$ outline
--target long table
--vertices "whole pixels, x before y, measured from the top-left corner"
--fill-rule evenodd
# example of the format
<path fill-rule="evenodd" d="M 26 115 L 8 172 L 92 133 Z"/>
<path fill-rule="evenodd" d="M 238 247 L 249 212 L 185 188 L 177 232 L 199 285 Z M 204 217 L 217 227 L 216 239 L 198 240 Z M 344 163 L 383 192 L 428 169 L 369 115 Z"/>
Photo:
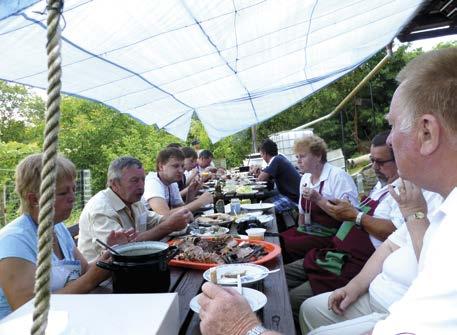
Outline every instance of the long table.
<path fill-rule="evenodd" d="M 279 272 L 269 275 L 259 283 L 254 288 L 263 292 L 267 298 L 267 304 L 257 314 L 265 327 L 282 333 L 288 335 L 296 335 L 284 270 L 283 262 L 281 254 L 274 259 L 264 264 L 262 264 L 271 270 L 281 268 Z M 190 300 L 201 292 L 201 287 L 204 282 L 203 271 L 178 267 L 170 267 L 171 279 L 169 292 L 174 292 L 178 293 L 179 299 L 179 316 L 180 328 L 179 335 L 201 335 L 199 327 L 200 320 L 199 315 L 193 312 L 189 306 Z M 109 283 L 106 286 L 97 288 L 93 293 L 108 293 L 113 292 Z M 277 233 L 276 219 L 269 223 L 267 231 Z M 267 236 L 264 240 L 280 245 L 279 238 L 275 236 Z M 274 214 L 274 209 L 272 209 L 270 214 Z"/>
<path fill-rule="evenodd" d="M 258 316 L 266 328 L 278 331 L 284 334 L 296 334 L 295 329 L 284 271 L 283 261 L 280 255 L 273 260 L 263 265 L 271 270 L 279 268 L 282 270 L 277 273 L 271 274 L 258 284 L 255 288 L 263 292 L 267 297 L 268 301 L 264 308 L 258 312 Z M 179 294 L 180 320 L 180 335 L 186 334 L 191 335 L 195 335 L 200 334 L 199 324 L 200 320 L 198 314 L 194 313 L 189 307 L 189 303 L 192 298 L 201 292 L 201 287 L 204 281 L 203 276 L 203 271 L 176 267 L 171 267 L 171 279 L 170 292 L 175 292 Z M 274 236 L 267 236 L 265 240 L 279 245 L 279 238 Z M 277 233 L 276 220 L 270 223 L 268 231 Z"/>

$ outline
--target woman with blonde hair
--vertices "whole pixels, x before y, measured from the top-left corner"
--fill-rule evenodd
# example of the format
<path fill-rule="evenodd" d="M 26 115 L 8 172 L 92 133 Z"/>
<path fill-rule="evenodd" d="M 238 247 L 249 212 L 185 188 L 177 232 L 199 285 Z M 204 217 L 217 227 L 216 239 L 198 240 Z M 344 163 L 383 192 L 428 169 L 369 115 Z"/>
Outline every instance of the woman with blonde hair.
<path fill-rule="evenodd" d="M 298 165 L 303 175 L 300 182 L 299 212 L 298 227 L 293 227 L 282 233 L 284 239 L 286 260 L 291 261 L 303 258 L 310 249 L 327 247 L 331 242 L 331 238 L 335 235 L 342 222 L 335 219 L 329 215 L 328 202 L 334 199 L 345 199 L 350 201 L 354 206 L 358 206 L 358 195 L 356 186 L 351 176 L 341 169 L 332 165 L 327 162 L 327 146 L 323 139 L 315 135 L 307 135 L 295 141 L 294 148 Z"/>
<path fill-rule="evenodd" d="M 34 285 L 37 257 L 37 233 L 38 225 L 40 176 L 42 168 L 42 154 L 35 154 L 27 157 L 20 162 L 16 169 L 15 191 L 20 197 L 20 212 L 23 214 L 0 230 L 0 320 L 32 298 L 34 293 Z M 109 272 L 99 268 L 94 264 L 89 264 L 78 250 L 68 230 L 62 222 L 70 216 L 75 200 L 75 186 L 76 170 L 73 162 L 59 155 L 56 161 L 56 183 L 54 209 L 53 245 L 51 277 L 51 291 L 58 293 L 88 293 L 109 276 Z M 108 240 L 109 245 L 126 242 L 133 236 L 126 232 L 112 232 Z M 105 253 L 101 258 L 107 259 L 109 255 Z"/>

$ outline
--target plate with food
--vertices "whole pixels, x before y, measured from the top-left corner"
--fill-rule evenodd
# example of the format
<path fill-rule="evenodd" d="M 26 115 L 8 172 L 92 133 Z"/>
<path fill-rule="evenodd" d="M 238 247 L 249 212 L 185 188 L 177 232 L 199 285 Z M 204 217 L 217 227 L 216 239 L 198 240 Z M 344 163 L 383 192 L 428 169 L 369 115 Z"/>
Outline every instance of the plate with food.
<path fill-rule="evenodd" d="M 169 265 L 205 270 L 218 265 L 238 263 L 247 263 L 262 264 L 271 260 L 278 256 L 281 252 L 279 245 L 260 240 L 252 241 L 247 241 L 239 238 L 235 238 L 228 234 L 212 238 L 203 238 L 195 236 L 186 236 L 174 239 L 167 243 L 178 247 L 178 253 L 170 260 Z"/>
<path fill-rule="evenodd" d="M 261 224 L 266 224 L 274 219 L 273 215 L 267 214 L 262 214 L 260 215 L 254 215 L 254 218 L 260 221 Z M 252 215 L 246 214 L 248 215 L 243 215 L 243 216 L 235 220 L 236 223 L 239 223 L 245 221 L 251 220 L 253 217 Z"/>
<path fill-rule="evenodd" d="M 256 203 L 254 204 L 241 204 L 241 208 L 250 211 L 267 210 L 273 208 L 275 204 L 271 203 Z"/>
<path fill-rule="evenodd" d="M 259 310 L 265 306 L 267 302 L 267 297 L 262 292 L 249 288 L 247 288 L 243 287 L 243 294 L 242 294 L 246 299 L 248 302 L 250 306 L 252 311 L 255 312 Z M 199 313 L 200 311 L 200 306 L 198 302 L 198 299 L 200 295 L 197 295 L 190 301 L 189 306 L 195 313 Z"/>
<path fill-rule="evenodd" d="M 219 225 L 213 225 L 215 226 L 203 227 L 203 226 L 196 228 L 192 229 L 190 232 L 191 235 L 201 237 L 215 237 L 229 233 L 229 229 L 225 227 L 217 226 Z"/>
<path fill-rule="evenodd" d="M 250 195 L 255 194 L 259 191 L 253 189 L 251 186 L 245 185 L 243 186 L 238 186 L 236 189 L 236 194 L 243 195 Z"/>
<path fill-rule="evenodd" d="M 240 275 L 241 283 L 244 284 L 253 283 L 263 279 L 268 276 L 269 270 L 265 267 L 260 265 L 248 263 L 244 263 L 240 264 L 225 264 L 214 267 L 207 270 L 202 274 L 205 280 L 214 282 L 220 285 L 237 285 L 237 276 Z"/>
<path fill-rule="evenodd" d="M 224 225 L 229 224 L 233 221 L 233 217 L 228 214 L 222 213 L 216 213 L 212 214 L 205 214 L 195 219 L 195 222 L 202 226 L 219 225 Z"/>

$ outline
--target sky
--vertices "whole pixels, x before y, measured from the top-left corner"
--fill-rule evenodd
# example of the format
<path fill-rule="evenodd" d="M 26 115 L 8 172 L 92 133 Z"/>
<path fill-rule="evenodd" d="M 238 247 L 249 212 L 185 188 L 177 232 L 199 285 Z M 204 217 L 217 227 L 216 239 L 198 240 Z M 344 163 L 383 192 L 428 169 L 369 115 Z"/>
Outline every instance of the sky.
<path fill-rule="evenodd" d="M 441 42 L 453 41 L 457 41 L 457 34 L 453 34 L 455 35 L 451 35 L 434 38 L 425 39 L 412 42 L 411 41 L 411 45 L 410 50 L 416 49 L 420 47 L 425 51 L 431 50 L 436 45 Z"/>

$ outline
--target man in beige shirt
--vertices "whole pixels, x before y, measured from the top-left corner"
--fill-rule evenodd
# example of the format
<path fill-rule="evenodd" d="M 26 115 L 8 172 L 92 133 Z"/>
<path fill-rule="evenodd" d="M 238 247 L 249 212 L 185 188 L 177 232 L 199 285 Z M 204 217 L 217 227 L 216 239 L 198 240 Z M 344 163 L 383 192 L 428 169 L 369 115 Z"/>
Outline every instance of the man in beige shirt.
<path fill-rule="evenodd" d="M 186 209 L 179 210 L 168 216 L 162 216 L 152 211 L 148 211 L 141 200 L 144 190 L 145 173 L 140 161 L 132 157 L 120 157 L 111 163 L 108 170 L 107 189 L 100 191 L 90 199 L 82 211 L 79 222 L 79 231 L 78 248 L 89 261 L 94 260 L 103 249 L 94 241 L 98 238 L 105 243 L 110 231 L 133 229 L 136 233 L 134 241 L 159 240 L 172 232 L 185 228 L 187 223 L 193 219 L 190 211 Z"/>

